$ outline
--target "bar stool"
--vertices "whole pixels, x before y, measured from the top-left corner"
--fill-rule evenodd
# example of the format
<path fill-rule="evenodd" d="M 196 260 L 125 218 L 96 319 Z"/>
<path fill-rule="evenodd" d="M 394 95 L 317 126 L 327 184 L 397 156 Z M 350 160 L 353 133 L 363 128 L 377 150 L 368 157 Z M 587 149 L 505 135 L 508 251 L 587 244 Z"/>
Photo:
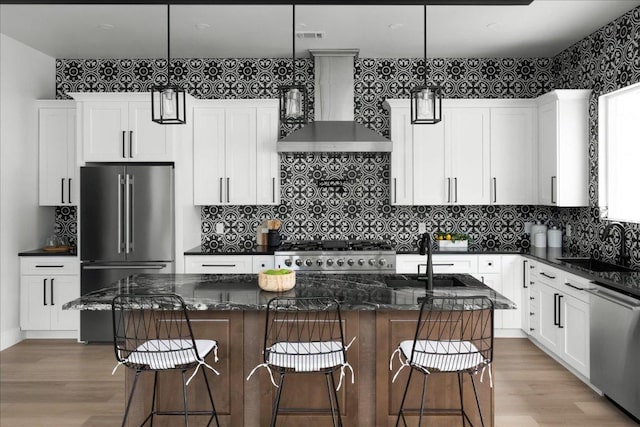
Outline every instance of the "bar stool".
<path fill-rule="evenodd" d="M 204 360 L 212 351 L 217 362 L 217 341 L 194 339 L 191 326 L 184 301 L 180 296 L 172 294 L 138 295 L 117 295 L 113 300 L 112 305 L 115 356 L 118 362 L 113 372 L 121 365 L 134 370 L 135 375 L 122 423 L 125 427 L 132 400 L 140 374 L 147 371 L 154 372 L 153 394 L 151 410 L 140 426 L 144 425 L 150 420 L 152 426 L 155 415 L 176 415 L 184 417 L 184 424 L 188 427 L 189 415 L 210 415 L 208 427 L 214 418 L 218 427 L 219 423 L 205 368 L 201 369 L 207 389 L 211 410 L 189 411 L 188 407 L 186 387 L 195 376 L 202 365 L 218 375 L 220 374 Z M 182 375 L 182 398 L 184 407 L 184 411 L 156 411 L 157 398 L 158 372 L 180 370 Z M 191 376 L 187 380 L 186 371 L 195 368 Z"/>
<path fill-rule="evenodd" d="M 395 426 L 398 427 L 401 419 L 406 427 L 405 412 L 418 412 L 420 425 L 424 414 L 427 379 L 432 374 L 457 374 L 460 399 L 460 408 L 447 409 L 447 411 L 459 411 L 462 419 L 462 425 L 465 426 L 465 419 L 472 427 L 473 425 L 464 407 L 463 396 L 463 374 L 469 374 L 473 388 L 476 404 L 482 426 L 484 422 L 475 383 L 474 374 L 488 368 L 490 377 L 493 352 L 493 302 L 487 298 L 479 296 L 455 297 L 443 297 L 427 296 L 421 306 L 414 339 L 402 341 L 391 356 L 390 371 L 394 357 L 397 353 L 402 364 L 393 378 L 394 382 L 400 371 L 407 366 L 411 368 L 404 391 Z M 410 382 L 414 371 L 423 375 L 421 403 L 418 411 L 404 408 Z"/>
<path fill-rule="evenodd" d="M 263 363 L 256 366 L 247 377 L 248 381 L 260 366 L 267 368 L 272 383 L 278 389 L 273 404 L 270 426 L 275 427 L 278 416 L 281 396 L 286 377 L 291 374 L 304 373 L 316 373 L 325 375 L 333 426 L 342 426 L 337 392 L 340 388 L 347 368 L 351 370 L 351 382 L 354 382 L 353 370 L 346 360 L 346 351 L 355 338 L 345 347 L 339 303 L 334 299 L 322 297 L 275 297 L 268 302 L 267 307 L 263 353 Z M 340 370 L 339 382 L 337 388 L 333 373 Z M 277 385 L 274 379 L 273 372 L 280 374 Z"/>

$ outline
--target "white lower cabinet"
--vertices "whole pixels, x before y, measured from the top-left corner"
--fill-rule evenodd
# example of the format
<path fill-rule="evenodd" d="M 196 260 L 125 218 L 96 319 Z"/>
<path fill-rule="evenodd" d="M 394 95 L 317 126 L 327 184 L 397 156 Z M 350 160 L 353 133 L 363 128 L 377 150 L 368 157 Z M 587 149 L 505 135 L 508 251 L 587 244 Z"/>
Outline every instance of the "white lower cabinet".
<path fill-rule="evenodd" d="M 253 271 L 253 256 L 249 255 L 187 255 L 185 258 L 185 273 L 218 274 L 251 274 Z"/>
<path fill-rule="evenodd" d="M 20 257 L 20 275 L 20 326 L 23 331 L 76 331 L 79 327 L 79 310 L 63 310 L 62 305 L 80 296 L 79 266 L 77 260 L 69 257 Z"/>
<path fill-rule="evenodd" d="M 252 273 L 256 274 L 260 272 L 265 270 L 274 268 L 274 255 L 253 255 L 252 258 Z"/>
<path fill-rule="evenodd" d="M 538 273 L 535 277 L 531 286 L 531 292 L 537 303 L 537 312 L 535 318 L 535 324 L 531 326 L 534 330 L 531 336 L 550 352 L 561 359 L 576 371 L 588 379 L 590 374 L 589 367 L 589 317 L 590 313 L 588 296 L 583 290 L 588 284 L 587 280 L 546 265 L 539 264 Z"/>

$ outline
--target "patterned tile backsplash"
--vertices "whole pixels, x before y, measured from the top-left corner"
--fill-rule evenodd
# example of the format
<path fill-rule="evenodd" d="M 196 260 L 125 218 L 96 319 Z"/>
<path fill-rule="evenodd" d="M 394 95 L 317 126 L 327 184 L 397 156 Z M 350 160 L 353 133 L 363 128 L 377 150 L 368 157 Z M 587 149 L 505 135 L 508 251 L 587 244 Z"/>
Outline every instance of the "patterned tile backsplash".
<path fill-rule="evenodd" d="M 528 248 L 529 242 L 523 228 L 526 221 L 538 221 L 572 227 L 572 235 L 565 238 L 565 248 L 575 254 L 590 254 L 609 259 L 615 255 L 615 242 L 602 242 L 602 225 L 596 208 L 597 194 L 597 96 L 640 80 L 640 62 L 637 55 L 640 29 L 639 6 L 553 58 L 430 58 L 426 65 L 430 81 L 442 84 L 446 98 L 533 98 L 556 88 L 594 88 L 590 109 L 590 140 L 589 159 L 591 167 L 590 199 L 592 208 L 560 208 L 533 206 L 390 206 L 389 201 L 389 154 L 286 154 L 281 157 L 281 204 L 277 206 L 204 206 L 201 213 L 202 245 L 213 249 L 226 250 L 254 246 L 256 227 L 262 219 L 276 217 L 283 221 L 283 234 L 290 239 L 329 238 L 385 239 L 393 242 L 398 250 L 412 250 L 417 248 L 418 223 L 425 223 L 430 230 L 451 230 L 471 234 L 471 248 L 518 250 Z M 287 78 L 290 59 L 172 59 L 178 82 L 197 98 L 274 98 L 279 84 L 291 82 Z M 57 97 L 64 98 L 71 91 L 148 91 L 151 85 L 166 81 L 165 60 L 115 59 L 58 59 L 56 65 Z M 389 136 L 389 116 L 381 105 L 386 98 L 406 98 L 411 87 L 419 81 L 425 66 L 422 59 L 359 58 L 355 64 L 355 119 L 384 135 Z M 56 227 L 59 234 L 76 239 L 76 209 L 63 207 L 56 210 Z M 634 264 L 640 265 L 639 224 L 628 224 L 629 242 Z M 310 93 L 313 94 L 313 63 L 307 59 L 297 59 L 297 65 Z M 317 178 L 347 179 L 343 193 L 316 186 Z M 226 234 L 217 236 L 214 231 L 217 222 L 225 223 Z M 292 129 L 282 127 L 281 134 L 286 135 Z"/>

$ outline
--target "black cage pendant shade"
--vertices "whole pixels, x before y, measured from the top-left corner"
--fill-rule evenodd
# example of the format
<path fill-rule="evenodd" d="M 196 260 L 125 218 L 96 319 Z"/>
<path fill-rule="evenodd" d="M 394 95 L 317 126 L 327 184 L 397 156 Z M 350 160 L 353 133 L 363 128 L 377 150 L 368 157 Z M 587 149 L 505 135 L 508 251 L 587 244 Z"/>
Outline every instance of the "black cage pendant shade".
<path fill-rule="evenodd" d="M 171 85 L 170 45 L 170 5 L 167 3 L 167 85 L 153 86 L 151 91 L 152 113 L 152 120 L 157 123 L 162 124 L 186 124 L 186 95 L 185 90 L 175 85 Z"/>
<path fill-rule="evenodd" d="M 306 87 L 302 84 L 296 84 L 295 39 L 295 4 L 293 4 L 292 38 L 292 85 L 282 85 L 278 87 L 280 116 L 281 123 L 292 124 L 306 124 L 308 121 L 308 113 L 307 92 Z"/>
<path fill-rule="evenodd" d="M 438 85 L 429 85 L 427 79 L 427 6 L 425 2 L 424 9 L 424 85 L 414 87 L 410 90 L 411 106 L 411 124 L 434 124 L 442 121 L 442 88 Z"/>

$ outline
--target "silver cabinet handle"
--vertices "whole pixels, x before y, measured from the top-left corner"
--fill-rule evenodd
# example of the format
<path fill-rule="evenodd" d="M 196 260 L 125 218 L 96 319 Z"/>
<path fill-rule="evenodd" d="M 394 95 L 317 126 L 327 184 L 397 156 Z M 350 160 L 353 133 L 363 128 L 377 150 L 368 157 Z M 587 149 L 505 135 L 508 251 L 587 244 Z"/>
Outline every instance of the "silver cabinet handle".
<path fill-rule="evenodd" d="M 496 203 L 497 201 L 497 178 L 495 177 L 493 177 L 493 202 Z"/>
<path fill-rule="evenodd" d="M 229 191 L 230 179 L 228 176 L 226 179 L 226 195 L 227 203 L 231 202 L 230 201 Z"/>
<path fill-rule="evenodd" d="M 394 203 L 397 203 L 397 178 L 394 178 Z"/>
<path fill-rule="evenodd" d="M 447 178 L 447 188 L 448 190 L 447 203 L 450 203 L 451 201 L 451 178 Z"/>
<path fill-rule="evenodd" d="M 55 305 L 54 302 L 54 278 L 51 278 L 50 281 L 50 302 L 51 306 Z"/>
<path fill-rule="evenodd" d="M 275 203 L 275 177 L 272 177 L 272 202 Z"/>
<path fill-rule="evenodd" d="M 128 228 L 128 253 L 134 252 L 134 237 L 133 239 L 134 231 L 134 193 L 135 195 L 134 186 L 134 175 L 127 174 L 129 188 L 128 199 L 128 203 L 129 215 L 127 220 Z"/>
<path fill-rule="evenodd" d="M 125 139 L 126 130 L 125 132 L 123 129 L 122 134 L 122 157 L 125 158 L 126 156 Z"/>
<path fill-rule="evenodd" d="M 132 158 L 133 158 L 132 142 L 133 136 L 133 131 L 129 131 L 129 157 Z"/>
<path fill-rule="evenodd" d="M 68 203 L 70 204 L 72 203 L 71 198 L 71 191 L 72 189 L 71 184 L 72 178 L 68 178 Z"/>
<path fill-rule="evenodd" d="M 223 186 L 222 181 L 223 183 L 223 179 L 224 178 L 220 177 L 219 184 L 219 201 L 221 204 L 223 200 L 222 196 L 223 190 Z"/>
<path fill-rule="evenodd" d="M 64 182 L 65 178 L 62 178 L 61 181 L 61 203 L 64 203 Z"/>
<path fill-rule="evenodd" d="M 118 203 L 117 210 L 118 208 L 118 230 L 117 234 L 118 244 L 118 253 L 121 253 L 123 248 L 122 223 L 123 225 L 123 198 L 122 200 L 123 194 L 123 178 L 121 174 L 117 174 L 118 184 L 118 195 L 117 199 Z"/>
<path fill-rule="evenodd" d="M 47 278 L 43 279 L 43 304 L 44 306 L 48 305 L 46 299 L 46 284 Z"/>
<path fill-rule="evenodd" d="M 457 203 L 458 196 L 457 192 L 458 188 L 457 183 L 457 177 L 454 177 L 454 202 Z"/>
<path fill-rule="evenodd" d="M 556 203 L 554 192 L 554 181 L 558 178 L 555 176 L 551 176 L 551 203 Z"/>

